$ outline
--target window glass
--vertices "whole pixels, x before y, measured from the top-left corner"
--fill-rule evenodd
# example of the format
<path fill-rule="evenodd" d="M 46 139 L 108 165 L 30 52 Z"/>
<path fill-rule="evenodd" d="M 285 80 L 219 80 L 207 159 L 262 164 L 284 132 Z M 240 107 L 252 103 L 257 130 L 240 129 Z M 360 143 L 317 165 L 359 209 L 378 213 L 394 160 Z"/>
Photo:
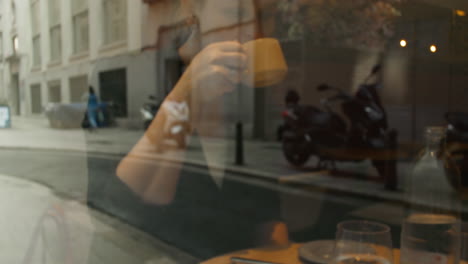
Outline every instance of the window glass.
<path fill-rule="evenodd" d="M 213 264 L 250 263 L 404 264 L 415 263 L 468 263 L 467 227 L 468 153 L 468 7 L 463 1 L 401 0 L 0 0 L 0 202 L 0 263 L 38 264 L 43 263 L 87 264 L 104 263 L 194 263 Z"/>

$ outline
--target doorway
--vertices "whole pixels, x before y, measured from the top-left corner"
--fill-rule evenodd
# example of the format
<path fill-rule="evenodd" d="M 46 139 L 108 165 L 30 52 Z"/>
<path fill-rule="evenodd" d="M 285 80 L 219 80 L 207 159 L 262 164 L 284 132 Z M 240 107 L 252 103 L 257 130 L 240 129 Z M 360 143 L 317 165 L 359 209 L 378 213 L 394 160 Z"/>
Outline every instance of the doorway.
<path fill-rule="evenodd" d="M 128 113 L 127 104 L 127 82 L 126 69 L 124 68 L 114 70 L 102 72 L 99 75 L 100 92 L 101 102 L 113 102 L 115 111 L 114 114 L 115 117 L 127 117 Z"/>

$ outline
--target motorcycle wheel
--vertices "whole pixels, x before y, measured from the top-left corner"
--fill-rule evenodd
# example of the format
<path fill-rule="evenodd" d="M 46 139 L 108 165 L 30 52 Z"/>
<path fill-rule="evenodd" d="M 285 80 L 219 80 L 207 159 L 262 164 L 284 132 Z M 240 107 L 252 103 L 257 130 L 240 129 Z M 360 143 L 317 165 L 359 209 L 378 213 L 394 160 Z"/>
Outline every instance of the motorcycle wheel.
<path fill-rule="evenodd" d="M 304 146 L 304 142 L 302 142 L 294 140 L 283 139 L 283 143 L 282 145 L 283 149 L 283 153 L 287 161 L 292 165 L 296 167 L 301 167 L 306 163 L 310 156 L 307 152 Z"/>

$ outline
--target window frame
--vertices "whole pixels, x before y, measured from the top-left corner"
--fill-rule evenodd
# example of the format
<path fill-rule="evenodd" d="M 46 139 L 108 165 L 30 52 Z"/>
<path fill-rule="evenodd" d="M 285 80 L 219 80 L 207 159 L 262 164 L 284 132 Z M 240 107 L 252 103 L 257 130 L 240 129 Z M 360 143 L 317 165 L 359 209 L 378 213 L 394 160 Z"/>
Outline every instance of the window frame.
<path fill-rule="evenodd" d="M 48 0 L 49 8 L 49 38 L 50 44 L 49 42 L 50 52 L 50 62 L 59 62 L 62 58 L 62 50 L 61 17 L 61 5 L 62 5 L 60 0 Z"/>
<path fill-rule="evenodd" d="M 102 45 L 106 46 L 126 41 L 128 37 L 128 27 L 127 23 L 128 15 L 128 8 L 126 0 L 102 0 Z M 120 13 L 114 12 L 116 7 L 112 5 L 120 5 Z M 116 29 L 116 25 L 122 26 L 120 35 Z"/>
<path fill-rule="evenodd" d="M 90 34 L 89 11 L 89 2 L 85 0 L 81 0 L 77 2 L 87 3 L 80 6 L 72 4 L 78 1 L 71 1 L 71 11 L 72 17 L 71 15 L 72 22 L 71 20 L 72 26 L 72 53 L 75 55 L 88 52 L 90 48 Z M 83 39 L 83 35 L 87 35 L 85 42 Z M 83 29 L 85 29 L 85 33 L 83 33 Z M 86 23 L 82 24 L 84 20 Z"/>
<path fill-rule="evenodd" d="M 41 40 L 41 35 L 40 12 L 40 0 L 30 0 L 31 25 L 32 39 L 32 47 L 33 59 L 32 64 L 33 62 L 33 67 L 41 67 L 42 63 Z"/>

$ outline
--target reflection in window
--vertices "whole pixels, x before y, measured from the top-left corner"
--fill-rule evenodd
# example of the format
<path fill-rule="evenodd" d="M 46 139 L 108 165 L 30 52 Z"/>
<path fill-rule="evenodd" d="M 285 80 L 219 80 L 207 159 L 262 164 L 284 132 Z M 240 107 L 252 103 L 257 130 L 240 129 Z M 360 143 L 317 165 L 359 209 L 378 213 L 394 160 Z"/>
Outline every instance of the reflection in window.
<path fill-rule="evenodd" d="M 52 61 L 56 61 L 60 60 L 62 55 L 61 34 L 61 14 L 60 10 L 61 6 L 61 0 L 49 0 L 49 16 L 50 38 L 50 53 L 51 51 L 50 60 Z"/>
<path fill-rule="evenodd" d="M 115 42 L 124 41 L 127 36 L 126 16 L 127 18 L 127 1 L 121 0 L 103 0 L 103 44 L 110 44 Z"/>
<path fill-rule="evenodd" d="M 30 87 L 31 103 L 31 110 L 32 114 L 41 114 L 42 112 L 42 98 L 41 85 L 39 84 L 35 84 Z"/>
<path fill-rule="evenodd" d="M 14 36 L 13 39 L 13 51 L 15 55 L 17 53 L 19 49 L 19 45 L 18 36 Z"/>
<path fill-rule="evenodd" d="M 83 95 L 87 92 L 88 86 L 88 81 L 87 76 L 77 76 L 79 77 L 74 77 L 70 78 L 69 82 L 70 92 L 70 102 L 78 102 L 82 101 L 83 97 Z"/>
<path fill-rule="evenodd" d="M 88 5 L 88 1 L 71 1 L 72 5 L 72 11 L 73 33 L 73 50 L 74 54 L 76 54 L 90 50 L 89 49 L 89 18 Z"/>
<path fill-rule="evenodd" d="M 41 26 L 40 19 L 40 1 L 38 0 L 31 0 L 31 20 L 32 32 L 33 38 L 32 37 L 33 54 L 33 66 L 40 66 L 41 64 L 41 43 L 40 24 Z"/>
<path fill-rule="evenodd" d="M 60 80 L 56 80 L 56 81 L 49 82 L 48 87 L 48 102 L 51 103 L 60 103 L 62 95 L 61 94 L 61 87 Z"/>
<path fill-rule="evenodd" d="M 4 33 L 0 32 L 0 61 L 3 57 L 3 34 Z"/>

